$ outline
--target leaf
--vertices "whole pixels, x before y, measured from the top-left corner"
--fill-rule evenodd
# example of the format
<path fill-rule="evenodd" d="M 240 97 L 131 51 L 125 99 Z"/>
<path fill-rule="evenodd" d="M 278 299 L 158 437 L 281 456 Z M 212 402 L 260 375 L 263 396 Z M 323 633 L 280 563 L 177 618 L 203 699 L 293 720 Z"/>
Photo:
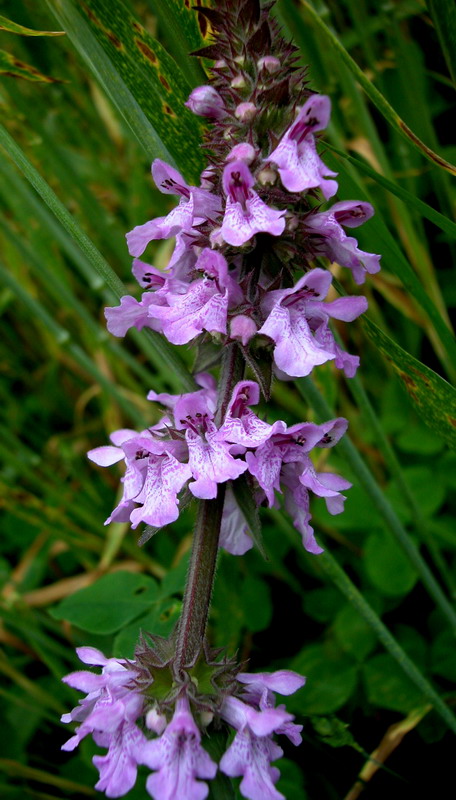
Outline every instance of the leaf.
<path fill-rule="evenodd" d="M 456 7 L 453 0 L 429 0 L 428 6 L 445 58 L 448 68 L 453 80 L 454 85 L 456 86 Z"/>
<path fill-rule="evenodd" d="M 146 634 L 148 633 L 164 637 L 168 637 L 172 631 L 178 619 L 181 609 L 181 604 L 178 600 L 168 600 L 157 602 L 150 613 L 135 620 L 134 624 L 128 626 L 119 632 L 114 640 L 113 651 L 113 656 L 120 658 L 133 658 L 136 644 L 138 643 L 140 633 Z"/>
<path fill-rule="evenodd" d="M 119 630 L 150 607 L 156 600 L 158 593 L 158 585 L 151 577 L 124 571 L 119 571 L 104 576 L 92 585 L 76 592 L 62 601 L 57 607 L 50 610 L 51 617 L 58 620 L 65 620 L 82 629 L 91 633 L 102 634 L 110 634 Z"/>
<path fill-rule="evenodd" d="M 409 681 L 400 667 L 389 654 L 379 654 L 368 661 L 363 670 L 363 676 L 369 702 L 377 706 L 391 710 L 406 713 L 426 704 L 426 696 Z"/>
<path fill-rule="evenodd" d="M 40 72 L 37 68 L 18 59 L 14 55 L 3 50 L 0 50 L 0 74 L 9 77 L 22 78 L 33 82 L 56 83 L 60 83 L 65 82 L 60 79 L 47 76 Z"/>
<path fill-rule="evenodd" d="M 363 71 L 356 63 L 336 36 L 321 18 L 317 11 L 305 0 L 300 0 L 301 4 L 305 9 L 314 24 L 323 34 L 355 77 L 357 81 L 371 101 L 390 124 L 395 129 L 404 137 L 426 158 L 436 165 L 456 176 L 456 166 L 447 161 L 426 145 L 404 122 L 382 94 L 367 77 Z"/>
<path fill-rule="evenodd" d="M 291 711 L 306 714 L 330 714 L 342 707 L 350 697 L 356 688 L 358 668 L 351 658 L 325 644 L 316 644 L 306 648 L 292 660 L 291 668 L 308 678 L 305 687 L 286 702 Z"/>
<path fill-rule="evenodd" d="M 189 54 L 193 51 L 203 46 L 209 31 L 209 27 L 206 20 L 194 9 L 193 4 L 182 2 L 182 0 L 162 0 L 153 4 L 153 10 L 158 19 L 160 27 L 167 35 L 168 48 L 170 52 L 185 74 L 195 86 L 206 82 L 207 79 L 203 70 L 198 63 L 197 59 Z"/>
<path fill-rule="evenodd" d="M 129 12 L 119 0 L 115 4 L 107 0 L 88 0 L 77 4 L 72 0 L 47 0 L 70 38 L 143 145 L 149 158 L 160 157 L 177 165 L 189 180 L 197 181 L 204 165 L 201 149 L 202 126 L 197 117 L 184 106 L 190 92 L 190 86 L 176 63 L 166 51 Z"/>
<path fill-rule="evenodd" d="M 409 354 L 390 338 L 376 325 L 370 320 L 366 318 L 362 323 L 369 337 L 380 350 L 400 379 L 411 399 L 417 411 L 425 423 L 445 439 L 449 446 L 456 448 L 456 392 L 454 388 L 436 373 Z"/>
<path fill-rule="evenodd" d="M 244 616 L 247 628 L 253 633 L 266 629 L 270 623 L 273 611 L 269 589 L 265 582 L 257 578 L 251 577 L 246 577 L 243 583 L 241 593 L 241 599 Z"/>
<path fill-rule="evenodd" d="M 19 35 L 37 37 L 44 37 L 42 36 L 52 37 L 65 35 L 65 31 L 41 31 L 33 30 L 12 21 L 1 15 L 0 16 L 0 30 L 4 30 Z"/>
<path fill-rule="evenodd" d="M 414 208 L 420 215 L 429 220 L 444 231 L 449 234 L 452 238 L 456 238 L 456 223 L 449 219 L 415 195 L 396 183 L 390 180 L 375 170 L 362 159 L 348 154 L 336 147 L 326 139 L 325 146 L 330 150 L 358 169 L 366 174 L 377 183 L 399 198 L 410 208 Z"/>
<path fill-rule="evenodd" d="M 409 593 L 415 584 L 419 574 L 411 565 L 409 560 L 395 541 L 388 533 L 384 532 L 380 534 L 375 533 L 368 537 L 364 551 L 364 562 L 367 574 L 373 585 L 386 596 L 401 596 Z"/>
<path fill-rule="evenodd" d="M 351 605 L 345 605 L 336 615 L 332 628 L 341 648 L 350 655 L 359 661 L 363 661 L 368 654 L 373 650 L 376 645 L 376 639 L 375 635 L 369 626 Z M 339 597 L 339 606 L 340 604 L 340 595 Z"/>

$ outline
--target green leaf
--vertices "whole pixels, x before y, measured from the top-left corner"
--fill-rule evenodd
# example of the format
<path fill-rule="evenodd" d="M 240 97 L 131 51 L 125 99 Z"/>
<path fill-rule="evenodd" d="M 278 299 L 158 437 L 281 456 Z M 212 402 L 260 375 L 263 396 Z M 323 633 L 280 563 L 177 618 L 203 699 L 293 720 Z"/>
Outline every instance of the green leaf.
<path fill-rule="evenodd" d="M 192 8 L 194 3 L 186 3 L 181 0 L 161 0 L 157 2 L 152 2 L 153 13 L 157 16 L 160 26 L 167 35 L 167 42 L 169 51 L 184 73 L 195 86 L 207 82 L 204 71 L 200 66 L 196 57 L 191 56 L 190 53 L 204 46 L 206 42 L 203 33 L 207 36 L 209 30 L 206 19 Z"/>
<path fill-rule="evenodd" d="M 350 657 L 344 655 L 341 651 L 330 646 L 317 644 L 306 648 L 292 661 L 291 668 L 307 678 L 307 683 L 299 692 L 287 701 L 287 705 L 292 711 L 308 715 L 315 714 L 330 714 L 342 707 L 348 700 L 356 688 L 358 672 L 357 666 Z"/>
<path fill-rule="evenodd" d="M 380 534 L 375 533 L 368 538 L 364 551 L 364 561 L 368 577 L 374 586 L 386 596 L 399 596 L 407 594 L 414 586 L 419 575 L 413 568 L 409 560 L 397 543 L 390 535 L 385 532 Z"/>
<path fill-rule="evenodd" d="M 404 468 L 403 472 L 408 484 L 416 499 L 419 507 L 424 518 L 432 517 L 442 505 L 445 499 L 446 493 L 445 485 L 437 479 L 434 472 L 430 468 L 419 465 L 411 467 Z M 413 515 L 403 495 L 402 487 L 397 481 L 393 481 L 388 487 L 385 494 L 393 505 L 401 521 L 407 524 L 413 522 Z"/>
<path fill-rule="evenodd" d="M 72 41 L 144 147 L 149 158 L 159 157 L 178 166 L 189 180 L 197 181 L 204 165 L 201 149 L 202 126 L 197 117 L 184 106 L 190 92 L 190 86 L 176 63 L 166 51 L 129 12 L 119 0 L 115 4 L 107 0 L 87 0 L 82 4 L 67 0 L 47 0 Z"/>
<path fill-rule="evenodd" d="M 374 85 L 350 55 L 336 36 L 321 18 L 318 12 L 305 0 L 300 0 L 301 4 L 305 9 L 316 28 L 320 31 L 335 50 L 342 61 L 350 70 L 371 101 L 393 128 L 409 141 L 417 150 L 429 160 L 452 174 L 456 176 L 456 166 L 448 162 L 426 145 L 404 122 L 382 94 Z"/>
<path fill-rule="evenodd" d="M 304 788 L 303 781 L 303 774 L 297 763 L 288 759 L 282 758 L 275 765 L 280 771 L 280 776 L 276 787 L 283 796 L 289 798 L 299 798 L 299 800 L 307 800 L 308 795 Z"/>
<path fill-rule="evenodd" d="M 118 571 L 102 577 L 94 584 L 78 591 L 65 599 L 55 608 L 50 611 L 54 619 L 65 620 L 86 631 L 97 634 L 110 634 L 119 630 L 150 607 L 156 600 L 158 592 L 158 585 L 151 577 L 124 571 Z"/>
<path fill-rule="evenodd" d="M 456 681 L 456 652 L 454 636 L 448 631 L 444 631 L 437 636 L 433 644 L 431 650 L 431 671 L 435 674 L 454 682 Z"/>
<path fill-rule="evenodd" d="M 359 614 L 352 606 L 347 604 L 337 614 L 332 629 L 336 637 L 341 648 L 358 661 L 363 661 L 368 654 L 376 647 L 377 640 L 375 635 L 367 623 L 361 618 Z"/>
<path fill-rule="evenodd" d="M 164 637 L 168 637 L 172 631 L 178 619 L 181 609 L 181 603 L 177 600 L 171 600 L 167 600 L 157 601 L 152 611 L 148 614 L 137 619 L 133 624 L 128 626 L 119 632 L 114 640 L 113 651 L 113 656 L 120 658 L 133 658 L 136 645 L 139 639 L 140 633 L 158 635 Z"/>
<path fill-rule="evenodd" d="M 363 319 L 363 325 L 369 337 L 383 354 L 401 380 L 417 411 L 425 423 L 442 436 L 451 447 L 456 447 L 456 392 L 454 388 L 436 373 L 409 354 L 390 338 L 376 325 L 370 319 Z"/>
<path fill-rule="evenodd" d="M 50 37 L 66 35 L 64 31 L 39 31 L 30 29 L 12 21 L 1 15 L 0 16 L 0 30 L 4 30 L 16 34 L 24 36 L 41 37 L 45 36 Z"/>
<path fill-rule="evenodd" d="M 456 6 L 452 0 L 429 0 L 428 5 L 432 18 L 445 58 L 448 68 L 453 80 L 453 83 L 456 87 Z"/>
<path fill-rule="evenodd" d="M 253 577 L 246 577 L 242 587 L 241 596 L 241 600 L 245 621 L 248 629 L 254 633 L 266 629 L 270 623 L 272 616 L 272 606 L 269 588 L 264 581 Z"/>
<path fill-rule="evenodd" d="M 368 661 L 363 670 L 363 674 L 368 700 L 374 705 L 394 711 L 406 713 L 426 704 L 426 696 L 409 681 L 400 667 L 389 654 L 379 654 Z"/>
<path fill-rule="evenodd" d="M 17 58 L 14 55 L 3 50 L 0 50 L 0 75 L 11 77 L 22 78 L 33 82 L 56 83 L 62 83 L 60 79 L 55 78 L 45 75 L 32 65 L 28 64 Z"/>

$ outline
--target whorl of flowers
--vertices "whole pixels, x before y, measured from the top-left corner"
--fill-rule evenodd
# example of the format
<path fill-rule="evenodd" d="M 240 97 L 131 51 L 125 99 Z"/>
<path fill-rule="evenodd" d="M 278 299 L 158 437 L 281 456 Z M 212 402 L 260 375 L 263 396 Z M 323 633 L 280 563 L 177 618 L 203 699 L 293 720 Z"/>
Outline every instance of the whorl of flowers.
<path fill-rule="evenodd" d="M 218 344 L 220 355 L 234 347 L 256 379 L 232 378 L 223 403 L 214 376 L 204 372 L 194 376 L 200 389 L 180 395 L 149 393 L 148 399 L 164 408 L 161 420 L 144 430 L 121 429 L 111 435 L 112 444 L 91 450 L 88 456 L 101 467 L 125 461 L 122 498 L 107 520 L 161 527 L 176 520 L 184 499 L 223 503 L 218 543 L 230 553 L 241 556 L 253 546 L 252 533 L 237 498 L 236 487 L 243 481 L 257 505 L 276 505 L 279 492 L 308 552 L 321 553 L 310 524 L 309 492 L 324 497 L 330 514 L 342 513 L 348 481 L 334 473 L 316 471 L 310 451 L 334 446 L 347 429 L 347 421 L 339 417 L 319 425 L 305 421 L 289 426 L 283 421 L 265 422 L 251 409 L 270 394 L 269 374 L 284 378 L 303 377 L 329 360 L 351 378 L 359 366 L 359 356 L 347 354 L 333 338 L 331 319 L 351 322 L 367 309 L 364 296 L 336 297 L 326 259 L 350 270 L 357 285 L 379 270 L 379 256 L 363 252 L 344 229 L 357 227 L 374 213 L 370 204 L 354 200 L 325 205 L 339 191 L 336 177 L 319 155 L 318 138 L 330 120 L 330 98 L 310 92 L 304 71 L 297 66 L 296 48 L 285 42 L 269 12 L 271 4 L 260 7 L 258 0 L 221 0 L 216 9 L 196 8 L 210 20 L 215 42 L 197 53 L 214 61 L 208 85 L 192 90 L 186 106 L 209 121 L 204 147 L 208 162 L 198 187 L 191 186 L 174 167 L 156 159 L 151 172 L 159 191 L 180 198 L 169 214 L 140 224 L 126 235 L 135 278 L 144 291 L 140 299 L 125 295 L 119 306 L 105 309 L 108 331 L 123 337 L 130 327 L 154 329 L 174 345 Z M 96 787 L 110 797 L 123 796 L 134 784 L 139 763 L 152 769 L 146 789 L 155 800 L 203 800 L 218 769 L 232 777 L 241 777 L 240 792 L 252 800 L 280 800 L 283 796 L 274 788 L 280 773 L 270 763 L 283 755 L 272 734 L 284 734 L 295 744 L 301 743 L 300 729 L 283 705 L 276 706 L 274 692 L 288 696 L 303 685 L 304 678 L 288 670 L 250 675 L 203 644 L 190 661 L 176 658 L 177 638 L 151 637 L 151 644 L 141 641 L 133 661 L 109 659 L 89 646 L 78 649 L 82 662 L 103 667 L 100 675 L 85 671 L 69 674 L 65 682 L 88 695 L 63 721 L 81 723 L 63 749 L 72 750 L 89 732 L 108 754 L 93 757 L 101 777 Z M 202 738 L 210 725 L 232 729 L 235 735 L 217 766 L 203 746 Z M 161 270 L 141 259 L 151 241 L 174 238 L 175 244 L 167 269 Z"/>

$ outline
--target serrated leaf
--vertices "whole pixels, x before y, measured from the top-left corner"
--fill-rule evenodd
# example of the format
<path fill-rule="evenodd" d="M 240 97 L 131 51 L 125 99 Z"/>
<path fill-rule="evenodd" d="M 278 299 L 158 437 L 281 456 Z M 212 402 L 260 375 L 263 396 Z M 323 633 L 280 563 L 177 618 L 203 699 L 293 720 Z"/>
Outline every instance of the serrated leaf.
<path fill-rule="evenodd" d="M 102 577 L 94 584 L 78 591 L 66 598 L 56 607 L 51 609 L 50 613 L 53 618 L 59 620 L 66 620 L 85 631 L 98 634 L 110 634 L 119 630 L 150 607 L 156 601 L 158 593 L 158 585 L 151 577 L 124 571 L 119 571 Z"/>
<path fill-rule="evenodd" d="M 363 319 L 363 325 L 369 337 L 383 354 L 401 380 L 417 411 L 425 423 L 443 437 L 449 446 L 456 448 L 456 392 L 454 388 L 436 373 L 409 354 L 390 338 L 376 325 L 368 319 Z"/>
<path fill-rule="evenodd" d="M 1 15 L 0 16 L 0 30 L 4 30 L 18 35 L 36 37 L 52 37 L 65 35 L 65 31 L 41 31 L 30 29 L 15 22 Z"/>
<path fill-rule="evenodd" d="M 153 137 L 156 146 L 152 149 L 147 145 L 149 158 L 160 157 L 173 162 L 182 170 L 188 180 L 197 180 L 204 166 L 201 148 L 202 126 L 197 117 L 184 106 L 191 88 L 177 64 L 158 41 L 152 37 L 119 0 L 115 3 L 105 0 L 90 0 L 77 4 L 72 0 L 48 0 L 52 9 L 67 32 L 143 145 Z M 92 42 L 92 36 L 103 52 L 103 59 Z M 149 131 L 145 130 L 144 121 L 149 123 Z M 116 83 L 111 84 L 111 75 Z"/>
<path fill-rule="evenodd" d="M 9 77 L 22 78 L 33 82 L 54 83 L 62 83 L 62 80 L 45 75 L 32 65 L 28 64 L 17 58 L 14 55 L 3 50 L 0 50 L 0 74 Z"/>

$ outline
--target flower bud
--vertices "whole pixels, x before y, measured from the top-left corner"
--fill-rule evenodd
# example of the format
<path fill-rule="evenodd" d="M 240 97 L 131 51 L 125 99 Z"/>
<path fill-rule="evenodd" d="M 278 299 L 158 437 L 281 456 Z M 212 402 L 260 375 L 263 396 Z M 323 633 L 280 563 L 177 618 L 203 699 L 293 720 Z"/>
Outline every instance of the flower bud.
<path fill-rule="evenodd" d="M 245 78 L 244 75 L 240 74 L 233 79 L 230 84 L 232 88 L 238 89 L 242 89 L 246 87 L 247 83 Z"/>
<path fill-rule="evenodd" d="M 212 86 L 204 85 L 195 88 L 191 93 L 185 105 L 196 115 L 219 120 L 226 116 L 226 112 L 223 100 L 217 91 Z"/>
<path fill-rule="evenodd" d="M 257 66 L 260 71 L 264 69 L 270 74 L 276 73 L 280 68 L 280 60 L 272 56 L 268 56 L 258 59 Z"/>
<path fill-rule="evenodd" d="M 257 330 L 257 327 L 254 321 L 246 315 L 241 314 L 236 316 L 231 320 L 230 327 L 230 337 L 233 339 L 239 339 L 245 347 L 249 341 L 255 334 Z"/>
<path fill-rule="evenodd" d="M 235 110 L 235 114 L 236 118 L 243 122 L 251 122 L 257 114 L 257 108 L 253 103 L 249 102 L 241 102 Z"/>
<path fill-rule="evenodd" d="M 212 191 L 214 187 L 214 180 L 213 180 L 216 175 L 216 171 L 214 167 L 209 166 L 202 171 L 200 178 L 201 181 L 200 188 Z"/>
<path fill-rule="evenodd" d="M 275 184 L 277 179 L 277 172 L 270 167 L 265 167 L 258 173 L 257 177 L 257 181 L 260 185 L 264 186 L 271 185 Z"/>
<path fill-rule="evenodd" d="M 254 160 L 256 156 L 256 150 L 250 143 L 244 142 L 233 147 L 227 157 L 227 161 L 239 160 L 243 161 L 248 164 L 251 164 Z"/>
<path fill-rule="evenodd" d="M 146 715 L 145 720 L 146 727 L 154 732 L 158 735 L 161 735 L 167 726 L 167 720 L 165 716 L 159 713 L 155 707 L 153 707 L 148 711 Z"/>

